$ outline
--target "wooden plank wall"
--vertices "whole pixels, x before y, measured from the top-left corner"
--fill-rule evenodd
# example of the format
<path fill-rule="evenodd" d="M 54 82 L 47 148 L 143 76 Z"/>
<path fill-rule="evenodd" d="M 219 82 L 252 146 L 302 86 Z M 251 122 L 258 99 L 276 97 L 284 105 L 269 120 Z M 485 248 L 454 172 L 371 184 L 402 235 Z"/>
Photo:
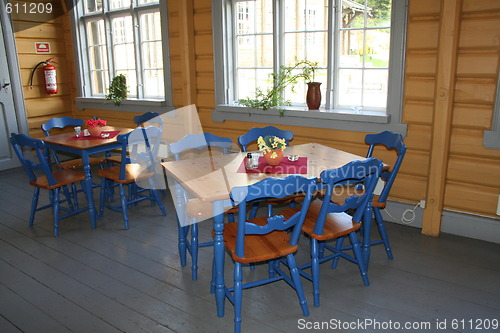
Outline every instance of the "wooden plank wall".
<path fill-rule="evenodd" d="M 72 88 L 75 84 L 73 66 L 69 62 L 70 56 L 68 52 L 66 35 L 69 31 L 64 23 L 65 17 L 56 15 L 64 9 L 60 1 L 42 0 L 53 4 L 53 10 L 51 14 L 41 15 L 33 15 L 21 13 L 13 13 L 12 18 L 15 31 L 15 37 L 28 122 L 29 134 L 35 137 L 44 136 L 39 126 L 52 117 L 71 116 L 73 112 L 74 99 L 75 95 Z M 40 62 L 52 57 L 56 63 L 58 88 L 59 92 L 55 95 L 49 95 L 45 93 L 42 65 L 36 70 L 33 80 L 33 88 L 29 89 L 29 80 L 32 69 Z M 50 42 L 51 54 L 35 54 L 35 42 Z M 20 1 L 11 1 L 12 5 L 17 3 L 21 6 L 26 2 Z"/>
<path fill-rule="evenodd" d="M 450 144 L 447 160 L 446 179 L 444 189 L 444 208 L 494 217 L 500 186 L 500 151 L 482 147 L 483 130 L 491 129 L 493 110 L 500 58 L 500 1 L 482 0 L 464 0 L 460 11 L 460 38 L 456 49 L 457 63 L 455 77 L 449 88 L 454 90 Z M 450 57 L 454 55 L 439 54 L 439 33 L 442 20 L 442 1 L 430 0 L 410 0 L 405 79 L 403 122 L 409 125 L 405 141 L 409 149 L 391 194 L 392 199 L 413 203 L 426 199 L 430 156 L 433 149 L 433 128 L 436 71 L 438 57 Z M 230 121 L 216 123 L 211 120 L 211 111 L 215 106 L 211 0 L 168 0 L 169 31 L 174 105 L 180 107 L 191 104 L 196 104 L 204 130 L 235 139 L 254 126 L 261 126 L 256 118 L 255 123 Z M 15 17 L 14 24 L 28 25 L 29 29 L 16 34 L 30 128 L 36 133 L 35 128 L 46 119 L 56 115 L 71 114 L 84 118 L 96 115 L 112 120 L 115 125 L 129 125 L 136 113 L 98 110 L 75 111 L 73 104 L 75 87 L 74 75 L 68 65 L 71 60 L 71 42 L 67 23 L 64 24 L 66 34 L 62 36 L 58 31 L 64 22 L 59 19 L 41 25 Z M 288 126 L 295 134 L 294 144 L 316 142 L 362 155 L 367 150 L 362 132 L 296 127 Z M 61 93 L 56 96 L 45 95 L 40 84 L 41 76 L 36 77 L 35 88 L 31 91 L 26 87 L 30 68 L 46 57 L 34 55 L 33 42 L 41 38 L 51 42 L 58 62 L 58 77 Z M 380 150 L 379 156 L 389 163 L 393 162 L 393 154 Z"/>

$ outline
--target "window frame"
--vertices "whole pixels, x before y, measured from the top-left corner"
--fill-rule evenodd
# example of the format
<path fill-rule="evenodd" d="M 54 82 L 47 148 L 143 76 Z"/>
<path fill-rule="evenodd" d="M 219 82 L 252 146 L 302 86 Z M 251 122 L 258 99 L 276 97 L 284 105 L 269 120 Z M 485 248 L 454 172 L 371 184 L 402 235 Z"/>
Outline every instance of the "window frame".
<path fill-rule="evenodd" d="M 280 116 L 279 110 L 260 110 L 237 105 L 229 101 L 232 95 L 233 79 L 232 67 L 233 57 L 230 41 L 233 40 L 230 20 L 231 0 L 213 1 L 212 13 L 213 17 L 215 93 L 216 101 L 216 106 L 212 113 L 212 120 L 216 122 L 223 122 L 228 120 L 277 124 L 367 132 L 377 132 L 389 130 L 406 136 L 408 126 L 402 122 L 403 95 L 404 91 L 404 77 L 408 4 L 408 0 L 393 0 L 391 20 L 391 40 L 389 74 L 389 83 L 387 109 L 385 114 L 374 111 L 365 111 L 361 110 L 355 113 L 350 110 L 309 110 L 303 107 L 286 107 L 284 116 Z M 332 8 L 330 17 L 336 13 L 335 0 L 329 0 L 329 7 Z M 328 66 L 333 68 L 335 59 L 330 52 Z M 272 0 L 275 11 L 279 6 L 278 1 Z M 331 93 L 324 96 L 329 104 L 331 98 Z M 276 48 L 279 41 L 275 41 Z"/>
<path fill-rule="evenodd" d="M 133 8 L 124 8 L 107 10 L 107 1 L 103 2 L 103 10 L 96 13 L 84 13 L 84 1 L 73 0 L 70 23 L 73 40 L 73 50 L 75 62 L 77 85 L 76 107 L 80 110 L 89 109 L 95 109 L 137 112 L 138 107 L 147 106 L 149 111 L 158 108 L 156 112 L 163 112 L 174 109 L 172 101 L 172 89 L 168 32 L 168 11 L 166 1 L 160 1 L 155 4 L 138 4 L 138 0 L 133 0 L 135 5 Z M 116 106 L 112 100 L 105 100 L 105 96 L 91 96 L 92 92 L 90 72 L 90 64 L 88 56 L 87 31 L 85 21 L 94 18 L 104 18 L 108 62 L 109 82 L 113 76 L 114 68 L 111 49 L 112 45 L 111 36 L 111 18 L 128 13 L 138 19 L 141 14 L 159 9 L 161 20 L 162 50 L 164 87 L 164 97 L 156 99 L 150 98 L 128 98 L 122 102 L 120 106 Z M 140 55 L 142 51 L 140 48 L 142 43 L 139 29 L 135 29 L 134 33 L 135 53 Z M 136 57 L 136 71 L 143 71 L 141 60 Z M 141 79 L 137 79 L 137 84 L 141 84 Z"/>

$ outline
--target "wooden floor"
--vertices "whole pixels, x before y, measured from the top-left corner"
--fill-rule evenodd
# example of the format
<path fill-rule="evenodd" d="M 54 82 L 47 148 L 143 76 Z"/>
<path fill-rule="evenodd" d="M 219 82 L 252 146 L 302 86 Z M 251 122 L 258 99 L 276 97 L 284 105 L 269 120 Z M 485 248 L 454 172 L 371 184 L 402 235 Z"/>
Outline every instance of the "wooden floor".
<path fill-rule="evenodd" d="M 233 308 L 227 301 L 225 318 L 216 317 L 214 298 L 209 292 L 212 248 L 201 248 L 199 281 L 191 281 L 190 267 L 179 267 L 175 212 L 168 196 L 164 199 L 168 212 L 167 218 L 161 215 L 159 209 L 144 202 L 130 210 L 130 230 L 123 230 L 122 215 L 108 210 L 98 222 L 97 229 L 91 230 L 87 212 L 61 222 L 60 237 L 53 237 L 51 211 L 37 212 L 34 228 L 27 227 L 32 190 L 20 168 L 0 173 L 0 332 L 215 332 L 233 332 Z M 414 330 L 433 332 L 446 321 L 446 331 L 480 331 L 469 328 L 471 324 L 479 324 L 481 319 L 500 320 L 500 245 L 449 235 L 436 238 L 422 236 L 416 228 L 388 224 L 395 258 L 389 262 L 381 246 L 373 247 L 369 273 L 371 286 L 364 287 L 355 265 L 343 260 L 336 270 L 321 266 L 321 307 L 312 306 L 311 284 L 303 280 L 311 313 L 309 317 L 303 317 L 293 290 L 284 281 L 244 291 L 243 332 L 301 332 L 307 327 L 320 327 L 317 332 L 328 331 L 327 323 L 332 331 L 385 332 L 392 331 L 388 325 L 431 325 L 426 329 Z M 308 259 L 308 241 L 303 237 L 297 256 L 299 263 Z M 266 266 L 257 266 L 254 271 L 245 270 L 245 279 L 267 274 Z M 210 235 L 210 222 L 201 223 L 203 239 Z M 231 280 L 232 265 L 227 258 L 226 271 L 227 281 Z M 452 322 L 459 326 L 452 330 Z"/>

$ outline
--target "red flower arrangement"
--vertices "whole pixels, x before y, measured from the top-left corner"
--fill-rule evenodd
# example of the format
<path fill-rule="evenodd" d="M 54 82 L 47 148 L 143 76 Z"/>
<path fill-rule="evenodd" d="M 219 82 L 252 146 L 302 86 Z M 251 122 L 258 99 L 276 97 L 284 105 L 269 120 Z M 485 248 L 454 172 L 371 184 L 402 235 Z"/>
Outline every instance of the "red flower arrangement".
<path fill-rule="evenodd" d="M 103 120 L 96 117 L 93 117 L 85 122 L 86 126 L 89 127 L 106 126 L 106 120 Z"/>

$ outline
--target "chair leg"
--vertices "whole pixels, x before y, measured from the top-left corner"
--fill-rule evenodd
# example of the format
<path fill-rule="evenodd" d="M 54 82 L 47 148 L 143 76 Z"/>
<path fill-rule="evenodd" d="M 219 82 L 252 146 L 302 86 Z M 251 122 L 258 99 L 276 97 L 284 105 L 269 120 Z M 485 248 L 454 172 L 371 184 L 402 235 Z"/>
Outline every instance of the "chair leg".
<path fill-rule="evenodd" d="M 99 215 L 101 217 L 103 217 L 104 210 L 104 206 L 105 198 L 107 195 L 107 193 L 106 188 L 108 183 L 107 179 L 103 177 L 101 181 L 100 196 Z"/>
<path fill-rule="evenodd" d="M 120 196 L 122 208 L 122 212 L 124 217 L 124 226 L 127 231 L 129 228 L 128 220 L 127 205 L 127 197 L 125 193 L 124 185 L 121 183 L 119 183 Z"/>
<path fill-rule="evenodd" d="M 167 214 L 160 197 L 157 189 L 155 189 L 155 186 L 152 179 L 150 177 L 148 180 L 151 190 L 153 197 L 160 208 L 161 211 L 164 217 Z M 134 184 L 136 187 L 138 186 Z"/>
<path fill-rule="evenodd" d="M 369 282 L 367 274 L 367 271 L 361 251 L 361 244 L 355 232 L 351 232 L 349 235 L 355 257 L 357 261 L 358 267 L 365 286 L 369 286 Z"/>
<path fill-rule="evenodd" d="M 60 209 L 59 192 L 59 188 L 55 188 L 54 191 L 53 202 L 54 224 L 54 236 L 57 237 L 59 233 L 59 215 Z"/>
<path fill-rule="evenodd" d="M 270 260 L 268 263 L 268 268 L 269 278 L 271 278 L 275 277 L 275 270 L 274 268 L 275 262 L 274 260 Z M 251 266 L 253 264 L 252 262 Z"/>
<path fill-rule="evenodd" d="M 312 238 L 310 244 L 311 250 L 310 248 L 311 254 L 311 271 L 313 286 L 313 290 L 314 306 L 318 307 L 320 304 L 320 300 L 319 281 L 320 277 L 319 275 L 320 271 L 319 262 L 319 243 L 317 239 Z"/>
<path fill-rule="evenodd" d="M 372 207 L 372 208 L 374 212 L 375 218 L 379 231 L 381 237 L 384 243 L 384 244 L 388 259 L 392 260 L 393 256 L 390 244 L 388 239 L 388 235 L 385 226 L 382 216 L 378 207 Z"/>
<path fill-rule="evenodd" d="M 185 266 L 186 264 L 187 247 L 186 240 L 186 232 L 187 226 L 183 227 L 181 226 L 178 218 L 177 217 L 178 231 L 178 247 L 180 259 L 180 262 L 181 266 Z"/>
<path fill-rule="evenodd" d="M 258 202 L 254 202 L 252 205 L 252 207 L 249 215 L 249 219 L 252 219 L 256 217 L 258 211 L 259 205 L 259 203 Z"/>
<path fill-rule="evenodd" d="M 287 262 L 289 267 L 292 280 L 294 284 L 294 288 L 296 291 L 299 299 L 299 303 L 302 309 L 304 316 L 309 316 L 309 312 L 306 299 L 304 293 L 300 276 L 296 263 L 294 256 L 294 254 L 290 254 L 286 256 Z"/>
<path fill-rule="evenodd" d="M 191 248 L 192 270 L 192 280 L 197 280 L 197 274 L 198 264 L 197 266 L 198 258 L 198 222 L 197 224 L 195 220 L 194 222 L 191 226 Z"/>
<path fill-rule="evenodd" d="M 72 183 L 74 184 L 71 184 L 71 193 L 73 197 L 73 200 L 76 211 L 77 210 L 79 209 L 79 205 L 77 196 L 77 192 L 76 183 Z"/>
<path fill-rule="evenodd" d="M 342 250 L 343 243 L 344 239 L 344 237 L 338 237 L 336 241 L 336 246 L 337 254 L 341 252 Z M 337 256 L 333 258 L 331 266 L 332 269 L 335 269 L 337 266 L 340 256 L 341 255 L 337 255 Z"/>
<path fill-rule="evenodd" d="M 235 262 L 234 269 L 234 309 L 235 313 L 234 318 L 234 332 L 237 333 L 241 332 L 241 325 L 242 317 L 241 319 L 242 303 L 242 289 L 243 291 L 242 282 L 242 264 L 238 262 Z"/>
<path fill-rule="evenodd" d="M 76 210 L 72 202 L 70 193 L 67 187 L 68 186 L 63 186 L 62 188 L 70 209 L 72 211 Z"/>
<path fill-rule="evenodd" d="M 34 222 L 34 217 L 36 210 L 39 196 L 40 188 L 36 187 L 35 187 L 32 200 L 31 210 L 29 222 L 29 226 L 32 227 Z"/>

